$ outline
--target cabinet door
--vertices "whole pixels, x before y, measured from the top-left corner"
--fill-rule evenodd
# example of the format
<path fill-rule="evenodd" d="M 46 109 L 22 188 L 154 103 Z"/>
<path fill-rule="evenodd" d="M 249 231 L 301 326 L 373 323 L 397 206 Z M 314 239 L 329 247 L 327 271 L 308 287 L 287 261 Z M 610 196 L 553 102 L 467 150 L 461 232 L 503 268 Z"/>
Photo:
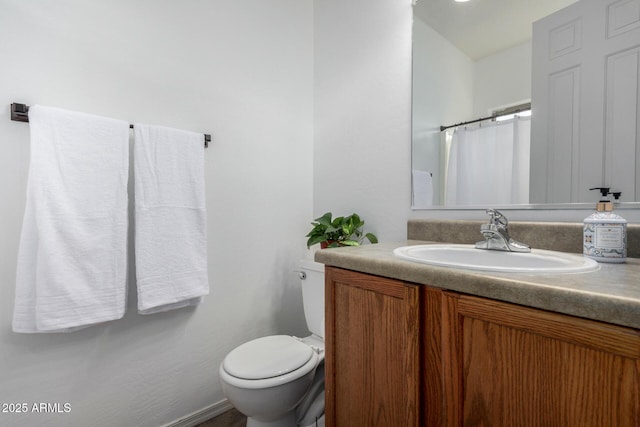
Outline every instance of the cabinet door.
<path fill-rule="evenodd" d="M 447 426 L 485 426 L 640 426 L 640 331 L 485 299 L 448 293 L 445 299 L 443 327 L 443 361 Z"/>
<path fill-rule="evenodd" d="M 419 297 L 420 287 L 399 281 L 328 267 L 325 271 L 326 283 L 326 332 L 325 336 L 326 356 L 326 425 L 342 427 L 359 426 L 417 426 L 420 418 L 419 391 L 420 376 L 419 369 Z"/>

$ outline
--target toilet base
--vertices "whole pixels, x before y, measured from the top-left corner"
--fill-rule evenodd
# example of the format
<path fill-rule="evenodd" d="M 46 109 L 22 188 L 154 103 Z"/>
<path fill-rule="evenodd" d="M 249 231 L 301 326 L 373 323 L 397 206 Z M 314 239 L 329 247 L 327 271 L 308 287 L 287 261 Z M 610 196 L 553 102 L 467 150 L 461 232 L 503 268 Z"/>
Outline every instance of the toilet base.
<path fill-rule="evenodd" d="M 247 427 L 296 427 L 295 411 L 293 410 L 283 415 L 284 416 L 280 418 L 272 421 L 260 421 L 250 417 L 247 418 Z"/>
<path fill-rule="evenodd" d="M 292 413 L 281 419 L 269 422 L 265 422 L 256 420 L 248 417 L 246 427 L 295 427 L 297 426 L 294 412 Z M 301 426 L 304 427 L 325 427 L 324 414 L 317 421 L 308 426 Z"/>

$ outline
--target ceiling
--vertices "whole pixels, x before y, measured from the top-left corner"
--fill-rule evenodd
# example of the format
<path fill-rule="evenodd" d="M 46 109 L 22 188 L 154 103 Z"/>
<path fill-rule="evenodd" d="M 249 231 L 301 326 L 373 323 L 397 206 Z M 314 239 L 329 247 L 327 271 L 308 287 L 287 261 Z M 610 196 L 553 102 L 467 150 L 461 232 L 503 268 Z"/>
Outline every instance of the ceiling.
<path fill-rule="evenodd" d="M 531 39 L 531 25 L 535 21 L 573 3 L 578 0 L 472 0 L 462 3 L 451 0 L 417 0 L 414 10 L 414 15 L 443 36 L 472 59 L 476 60 L 483 57 L 525 42 Z"/>

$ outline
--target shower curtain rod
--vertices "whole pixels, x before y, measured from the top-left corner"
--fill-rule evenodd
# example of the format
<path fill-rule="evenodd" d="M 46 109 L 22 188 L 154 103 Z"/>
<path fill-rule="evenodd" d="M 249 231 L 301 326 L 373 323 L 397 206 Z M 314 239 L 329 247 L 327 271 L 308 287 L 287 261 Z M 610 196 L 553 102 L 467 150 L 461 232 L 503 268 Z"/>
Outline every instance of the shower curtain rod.
<path fill-rule="evenodd" d="M 494 120 L 499 116 L 495 115 L 491 115 L 493 116 L 490 116 L 469 121 L 459 123 L 452 125 L 444 126 L 440 126 L 440 130 L 441 132 L 447 129 L 451 128 L 479 122 L 487 120 Z"/>
<path fill-rule="evenodd" d="M 512 114 L 516 114 L 521 112 L 526 111 L 531 109 L 531 104 L 530 102 L 503 109 L 505 110 L 495 111 L 493 115 L 469 121 L 463 122 L 457 124 L 446 126 L 440 126 L 440 130 L 441 132 L 447 129 L 459 126 L 476 123 L 482 121 L 491 120 L 495 121 L 499 117 L 500 117 Z"/>
<path fill-rule="evenodd" d="M 24 104 L 18 103 L 11 103 L 11 120 L 25 122 L 29 122 L 28 114 L 29 106 Z M 209 142 L 211 142 L 211 134 L 204 134 L 204 147 L 208 149 Z M 132 123 L 128 126 L 132 129 L 135 127 Z"/>

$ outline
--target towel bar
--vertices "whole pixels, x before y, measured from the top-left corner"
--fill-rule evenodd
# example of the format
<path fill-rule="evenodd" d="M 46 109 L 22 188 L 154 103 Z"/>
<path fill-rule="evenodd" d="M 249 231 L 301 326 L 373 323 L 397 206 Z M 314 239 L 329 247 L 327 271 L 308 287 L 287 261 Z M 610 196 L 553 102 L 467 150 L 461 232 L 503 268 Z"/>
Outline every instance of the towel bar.
<path fill-rule="evenodd" d="M 11 120 L 16 121 L 24 122 L 28 122 L 29 120 L 28 116 L 29 106 L 24 104 L 18 103 L 11 103 Z M 211 142 L 211 134 L 204 134 L 204 147 L 208 149 L 209 142 Z M 128 126 L 132 129 L 135 127 L 132 123 Z"/>

